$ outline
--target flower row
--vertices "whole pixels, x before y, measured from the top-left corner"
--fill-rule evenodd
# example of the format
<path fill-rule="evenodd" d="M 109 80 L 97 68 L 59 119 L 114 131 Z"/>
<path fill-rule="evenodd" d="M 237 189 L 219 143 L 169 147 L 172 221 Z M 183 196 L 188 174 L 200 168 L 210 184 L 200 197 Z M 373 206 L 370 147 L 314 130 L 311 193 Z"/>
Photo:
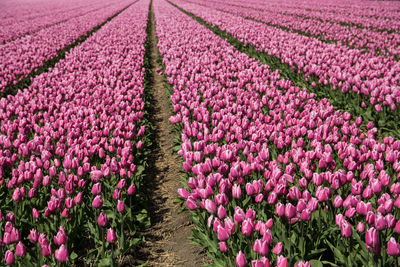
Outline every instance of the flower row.
<path fill-rule="evenodd" d="M 333 23 L 313 18 L 294 16 L 281 13 L 274 9 L 254 8 L 248 4 L 244 7 L 227 5 L 222 2 L 218 3 L 205 0 L 207 1 L 197 1 L 193 3 L 201 3 L 213 8 L 244 17 L 249 18 L 278 27 L 282 27 L 292 31 L 300 32 L 311 37 L 318 38 L 323 41 L 339 43 L 350 47 L 359 49 L 364 52 L 368 52 L 374 55 L 382 53 L 388 56 L 400 54 L 399 46 L 400 42 L 400 35 L 396 33 L 380 32 L 369 29 L 361 28 L 354 26 L 345 26 L 337 23 Z"/>
<path fill-rule="evenodd" d="M 3 4 L 2 11 L 4 15 L 1 19 L 0 24 L 0 44 L 6 43 L 31 33 L 35 32 L 53 25 L 94 11 L 105 6 L 104 3 L 101 3 L 97 0 L 94 0 L 85 2 L 75 1 L 71 1 L 67 3 L 63 1 L 45 2 L 38 3 L 28 2 L 22 7 L 13 2 Z M 22 12 L 27 10 L 28 7 L 30 12 Z M 5 15 L 12 12 L 13 14 Z"/>
<path fill-rule="evenodd" d="M 316 39 L 285 31 L 233 15 L 202 6 L 178 1 L 173 1 L 181 7 L 231 35 L 246 45 L 250 44 L 259 50 L 277 58 L 282 62 L 289 65 L 299 73 L 303 72 L 307 79 L 313 75 L 319 78 L 319 83 L 325 85 L 331 85 L 333 90 L 339 90 L 343 93 L 350 92 L 364 96 L 375 108 L 379 112 L 383 110 L 383 106 L 387 106 L 387 109 L 396 110 L 400 99 L 399 83 L 400 79 L 400 63 L 383 56 L 373 56 L 369 54 L 363 54 L 360 50 L 352 49 L 342 45 L 324 43 Z"/>
<path fill-rule="evenodd" d="M 344 265 L 351 261 L 356 264 L 369 265 L 376 260 L 392 265 L 400 253 L 398 242 L 399 220 L 398 208 L 400 188 L 396 178 L 399 174 L 400 141 L 385 137 L 382 143 L 375 137 L 377 129 L 369 122 L 366 129 L 361 128 L 362 119 L 335 110 L 326 100 L 316 101 L 313 95 L 280 77 L 279 73 L 237 51 L 209 30 L 164 1 L 158 0 L 155 5 L 158 45 L 165 67 L 164 73 L 173 90 L 171 101 L 175 115 L 169 119 L 181 132 L 181 148 L 179 152 L 183 160 L 183 167 L 187 175 L 187 185 L 178 191 L 198 226 L 195 232 L 196 242 L 206 246 L 217 264 L 244 266 L 249 262 L 256 266 L 268 266 L 273 263 L 282 266 L 292 265 L 309 266 L 311 262 L 319 260 Z M 201 9 L 190 6 L 193 13 L 202 14 Z M 375 254 L 374 259 L 370 258 L 368 250 Z M 225 16 L 213 18 L 221 22 Z"/>
<path fill-rule="evenodd" d="M 140 187 L 145 165 L 145 149 L 149 144 L 146 117 L 146 96 L 144 90 L 144 64 L 147 18 L 149 1 L 139 1 L 120 14 L 81 44 L 74 48 L 50 71 L 34 78 L 32 85 L 16 94 L 0 100 L 0 181 L 3 189 L 0 208 L 5 217 L 0 216 L 1 250 L 5 255 L 5 264 L 11 264 L 17 261 L 22 264 L 49 265 L 76 259 L 81 255 L 98 263 L 111 265 L 114 251 L 123 253 L 138 241 L 125 240 L 126 233 L 134 234 L 138 227 L 135 223 L 143 223 L 144 213 L 139 206 L 139 196 L 135 193 Z M 26 253 L 30 255 L 27 262 Z"/>
<path fill-rule="evenodd" d="M 66 21 L 41 30 L 1 46 L 0 47 L 0 92 L 4 92 L 7 87 L 14 85 L 23 79 L 29 76 L 32 71 L 35 71 L 42 66 L 46 62 L 57 56 L 59 52 L 76 42 L 79 37 L 83 36 L 115 14 L 132 1 L 125 0 L 116 4 L 112 3 L 104 3 L 104 7 L 99 9 L 71 19 Z"/>

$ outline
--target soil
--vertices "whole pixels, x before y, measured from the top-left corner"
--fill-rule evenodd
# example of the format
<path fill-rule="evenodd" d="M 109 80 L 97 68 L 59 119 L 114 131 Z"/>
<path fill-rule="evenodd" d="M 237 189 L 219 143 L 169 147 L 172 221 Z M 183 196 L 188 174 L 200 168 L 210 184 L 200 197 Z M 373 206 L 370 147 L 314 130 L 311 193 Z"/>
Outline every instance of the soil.
<path fill-rule="evenodd" d="M 157 44 L 157 40 L 155 34 L 154 13 L 151 13 L 153 24 L 152 22 L 151 40 L 152 46 L 151 55 L 153 78 L 153 123 L 155 127 L 155 139 L 158 145 L 152 153 L 149 164 L 148 178 L 146 183 L 147 193 L 149 200 L 148 207 L 152 226 L 144 232 L 145 241 L 139 249 L 131 257 L 129 266 L 145 264 L 145 266 L 187 266 L 193 267 L 211 263 L 204 249 L 191 243 L 192 230 L 195 226 L 191 222 L 191 217 L 187 210 L 179 213 L 180 208 L 180 204 L 174 203 L 174 199 L 178 197 L 177 190 L 181 185 L 181 175 L 179 172 L 182 168 L 178 155 L 171 153 L 174 145 L 173 139 L 177 137 L 176 133 L 171 132 L 172 128 L 169 118 L 172 114 L 170 107 L 169 97 L 167 89 L 163 86 L 163 77 L 157 73 L 157 69 L 162 69 L 156 60 L 158 55 Z"/>

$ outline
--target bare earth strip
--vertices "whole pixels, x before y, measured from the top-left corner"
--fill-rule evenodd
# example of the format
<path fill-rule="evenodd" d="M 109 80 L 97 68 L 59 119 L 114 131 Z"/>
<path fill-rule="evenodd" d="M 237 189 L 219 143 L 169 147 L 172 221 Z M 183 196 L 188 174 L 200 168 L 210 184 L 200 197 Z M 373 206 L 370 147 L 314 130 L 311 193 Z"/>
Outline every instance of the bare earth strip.
<path fill-rule="evenodd" d="M 179 171 L 182 167 L 181 162 L 177 155 L 171 153 L 174 145 L 173 140 L 176 136 L 168 119 L 172 114 L 170 109 L 169 96 L 167 90 L 163 85 L 163 79 L 161 75 L 157 74 L 156 70 L 162 68 L 156 60 L 158 55 L 157 46 L 157 40 L 155 34 L 154 14 L 152 12 L 152 22 L 151 40 L 152 44 L 151 57 L 153 68 L 153 123 L 155 127 L 155 140 L 157 140 L 158 146 L 152 153 L 150 160 L 149 175 L 146 187 L 148 198 L 149 196 L 149 213 L 151 217 L 152 226 L 144 232 L 145 241 L 141 248 L 132 255 L 134 258 L 132 263 L 135 265 L 146 264 L 146 266 L 187 266 L 193 267 L 211 263 L 203 248 L 191 244 L 190 239 L 194 225 L 190 224 L 191 220 L 190 214 L 186 211 L 179 214 L 180 205 L 173 202 L 177 196 L 177 189 L 180 187 L 181 175 Z"/>

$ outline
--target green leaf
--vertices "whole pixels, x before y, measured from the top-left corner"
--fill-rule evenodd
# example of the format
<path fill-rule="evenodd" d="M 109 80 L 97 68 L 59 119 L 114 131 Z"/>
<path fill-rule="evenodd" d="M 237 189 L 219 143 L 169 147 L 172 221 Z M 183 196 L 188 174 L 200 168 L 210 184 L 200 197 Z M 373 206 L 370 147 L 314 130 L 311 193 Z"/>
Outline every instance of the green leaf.
<path fill-rule="evenodd" d="M 98 264 L 99 267 L 104 267 L 111 266 L 112 262 L 112 259 L 110 258 L 103 258 L 105 259 L 101 259 Z"/>
<path fill-rule="evenodd" d="M 321 261 L 317 260 L 310 260 L 310 263 L 312 267 L 323 267 L 323 263 Z"/>
<path fill-rule="evenodd" d="M 70 259 L 73 260 L 74 260 L 79 256 L 74 252 L 73 251 L 70 255 Z"/>
<path fill-rule="evenodd" d="M 333 245 L 327 240 L 325 240 L 325 243 L 329 245 L 329 246 L 332 250 L 335 255 L 336 259 L 342 263 L 346 263 L 346 261 L 345 257 L 340 250 Z"/>

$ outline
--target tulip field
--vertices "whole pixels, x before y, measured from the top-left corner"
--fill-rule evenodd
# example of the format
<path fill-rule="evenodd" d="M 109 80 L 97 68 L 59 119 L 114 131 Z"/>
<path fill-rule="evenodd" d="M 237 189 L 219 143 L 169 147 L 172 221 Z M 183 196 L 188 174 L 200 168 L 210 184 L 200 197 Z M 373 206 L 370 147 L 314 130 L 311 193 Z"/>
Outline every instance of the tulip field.
<path fill-rule="evenodd" d="M 205 250 L 215 266 L 398 266 L 400 253 L 400 36 L 400 2 L 350 0 L 308 1 L 248 0 L 123 0 L 91 1 L 5 0 L 0 5 L 0 213 L 0 252 L 2 265 L 33 266 L 131 266 L 123 260 L 127 254 L 135 256 L 145 238 L 140 233 L 151 226 L 146 200 L 149 190 L 145 190 L 153 147 L 158 143 L 152 118 L 152 66 L 156 60 L 162 67 L 156 72 L 163 77 L 164 89 L 168 91 L 171 114 L 165 118 L 173 127 L 176 137 L 173 152 L 181 159 L 182 186 L 176 189 L 176 201 L 188 212 L 195 227 L 190 239 Z M 157 58 L 151 58 L 150 48 L 152 36 L 156 40 Z"/>

